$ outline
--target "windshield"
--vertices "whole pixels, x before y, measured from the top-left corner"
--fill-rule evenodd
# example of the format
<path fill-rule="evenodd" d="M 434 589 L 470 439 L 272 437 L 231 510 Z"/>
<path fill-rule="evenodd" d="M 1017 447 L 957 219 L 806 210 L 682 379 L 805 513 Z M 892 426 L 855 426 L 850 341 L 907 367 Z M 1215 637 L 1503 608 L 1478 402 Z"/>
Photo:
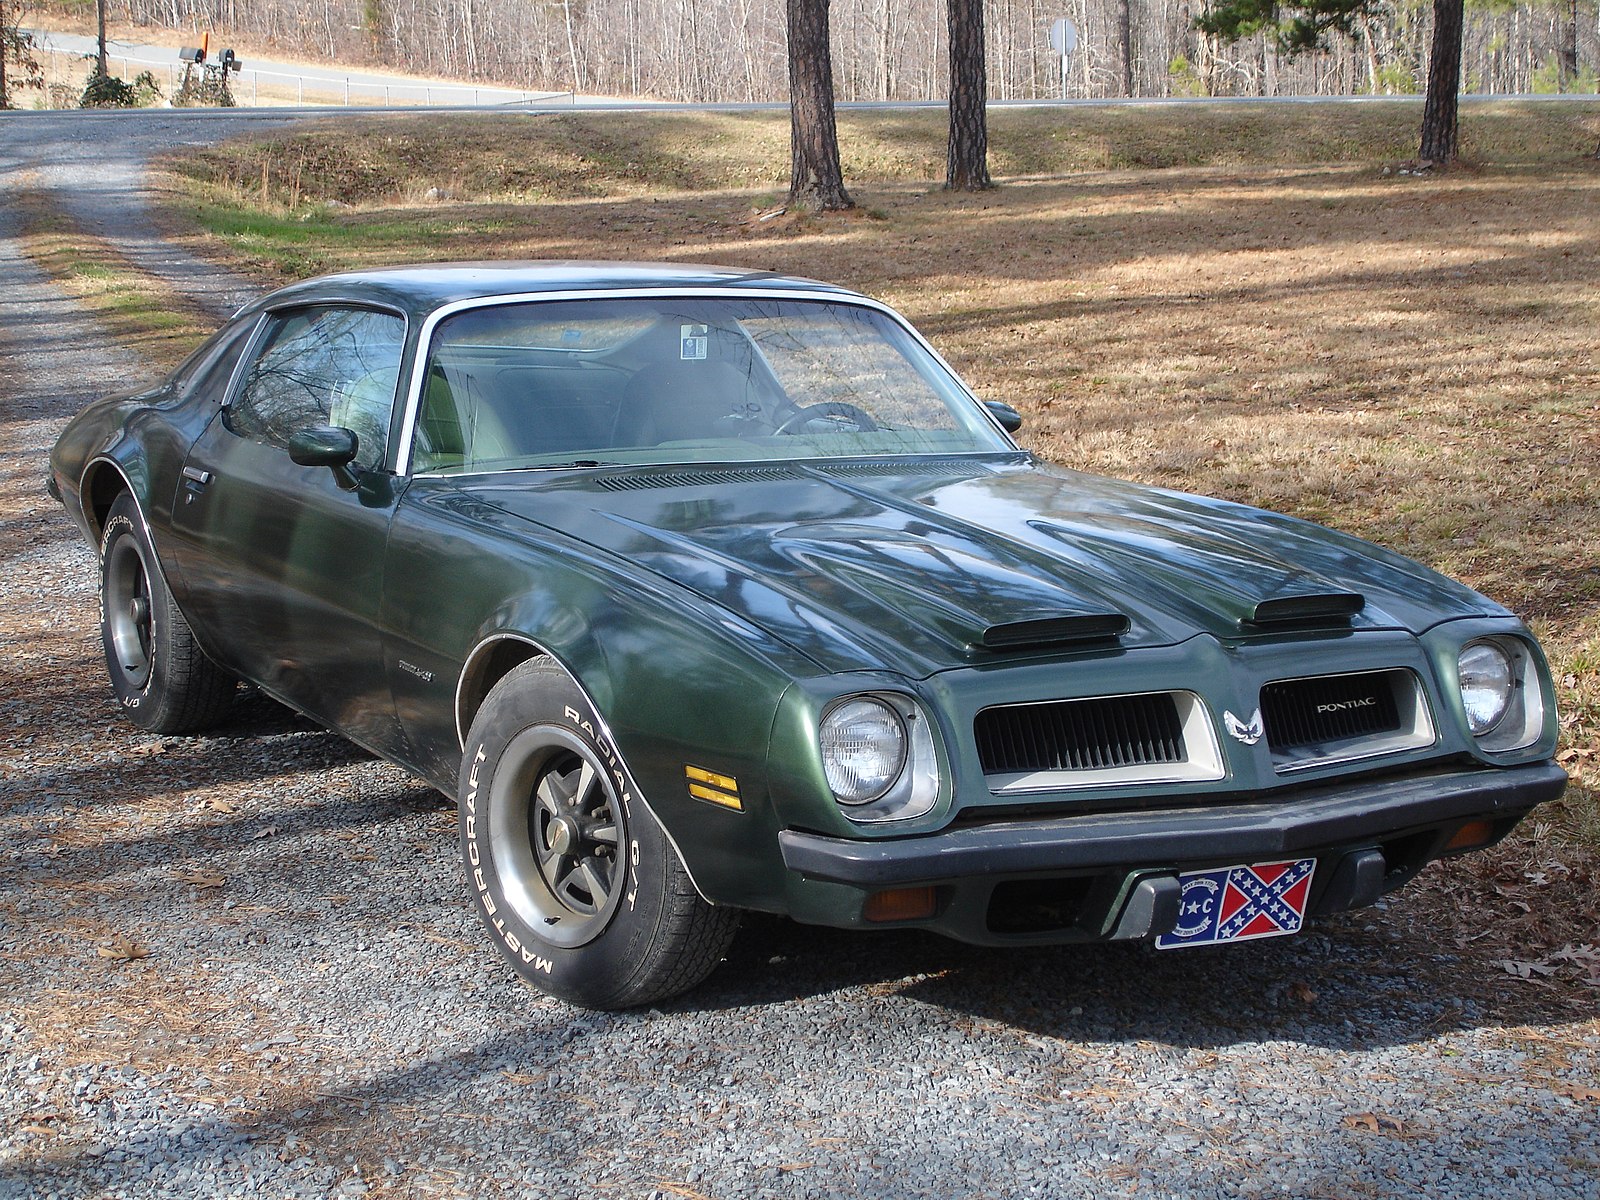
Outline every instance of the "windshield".
<path fill-rule="evenodd" d="M 568 465 L 675 463 L 1007 451 L 1012 448 L 948 371 L 898 322 L 876 310 L 845 303 L 748 297 L 656 297 L 513 303 L 470 309 L 441 321 L 434 332 L 414 435 L 412 469 L 419 473 L 477 472 Z"/>

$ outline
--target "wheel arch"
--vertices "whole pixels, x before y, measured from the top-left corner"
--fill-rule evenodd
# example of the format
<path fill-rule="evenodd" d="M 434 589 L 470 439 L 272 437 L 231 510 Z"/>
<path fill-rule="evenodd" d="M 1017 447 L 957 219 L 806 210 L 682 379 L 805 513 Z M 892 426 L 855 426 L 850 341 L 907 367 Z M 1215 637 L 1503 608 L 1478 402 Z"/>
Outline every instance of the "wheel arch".
<path fill-rule="evenodd" d="M 95 548 L 99 545 L 111 507 L 122 492 L 127 492 L 138 510 L 141 521 L 148 531 L 149 525 L 143 498 L 134 484 L 125 465 L 107 456 L 100 456 L 90 461 L 83 471 L 80 482 L 80 503 L 84 523 Z"/>
<path fill-rule="evenodd" d="M 604 711 L 578 675 L 562 658 L 525 634 L 505 632 L 488 636 L 477 645 L 468 657 L 458 681 L 456 705 L 459 738 L 464 752 L 472 722 L 491 690 L 515 668 L 534 659 L 545 659 L 566 676 L 598 718 L 600 736 L 622 756 L 608 725 Z M 635 781 L 633 793 L 659 828 L 697 893 L 709 903 L 715 904 L 699 881 L 670 824 Z M 633 771 L 622 757 L 623 766 L 631 779 Z"/>
<path fill-rule="evenodd" d="M 544 657 L 559 666 L 587 696 L 587 692 L 569 667 L 545 647 L 526 635 L 507 632 L 489 636 L 479 643 L 468 656 L 457 682 L 455 705 L 456 732 L 458 741 L 464 749 L 468 731 L 488 694 L 510 671 L 530 659 Z"/>

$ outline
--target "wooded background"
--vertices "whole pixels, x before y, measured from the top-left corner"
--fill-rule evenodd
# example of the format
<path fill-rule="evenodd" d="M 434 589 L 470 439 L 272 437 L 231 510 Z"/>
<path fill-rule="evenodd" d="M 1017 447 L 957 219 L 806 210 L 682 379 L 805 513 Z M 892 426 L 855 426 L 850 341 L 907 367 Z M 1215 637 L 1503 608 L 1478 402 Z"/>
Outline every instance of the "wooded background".
<path fill-rule="evenodd" d="M 489 79 L 541 89 L 628 94 L 683 101 L 779 101 L 788 98 L 783 5 L 776 0 L 112 0 L 111 13 L 139 24 L 249 38 L 312 55 L 385 63 L 421 72 Z M 1066 95 L 1076 97 L 1204 95 L 1243 96 L 1420 93 L 1425 75 L 1431 4 L 1400 0 L 1349 37 L 1335 35 L 1328 50 L 1288 60 L 1262 35 L 1229 45 L 1197 33 L 1192 22 L 1205 8 L 1188 0 L 985 0 L 990 99 L 1027 99 L 1061 95 L 1060 60 L 1048 46 L 1048 27 L 1059 16 L 1074 20 L 1081 40 L 1067 67 Z M 1468 0 L 1462 70 L 1464 92 L 1595 91 L 1595 63 L 1600 60 L 1600 6 L 1593 0 L 1521 4 L 1498 0 Z M 831 16 L 837 99 L 843 101 L 947 98 L 945 0 L 833 0 Z"/>

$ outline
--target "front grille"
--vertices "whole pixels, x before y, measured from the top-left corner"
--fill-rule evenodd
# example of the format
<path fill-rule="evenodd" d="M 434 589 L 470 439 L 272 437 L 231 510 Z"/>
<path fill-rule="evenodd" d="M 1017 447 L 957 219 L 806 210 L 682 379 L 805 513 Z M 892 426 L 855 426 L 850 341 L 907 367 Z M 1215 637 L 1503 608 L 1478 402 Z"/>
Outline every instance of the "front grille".
<path fill-rule="evenodd" d="M 984 774 L 999 775 L 1054 771 L 1091 771 L 1186 762 L 1181 718 L 1173 695 L 1169 693 L 1060 701 L 993 708 L 978 713 L 974 734 Z"/>
<path fill-rule="evenodd" d="M 1269 746 L 1273 754 L 1290 755 L 1315 747 L 1336 744 L 1398 731 L 1402 726 L 1395 695 L 1405 683 L 1404 673 L 1389 671 L 1280 681 L 1269 684 L 1261 690 L 1261 709 Z"/>

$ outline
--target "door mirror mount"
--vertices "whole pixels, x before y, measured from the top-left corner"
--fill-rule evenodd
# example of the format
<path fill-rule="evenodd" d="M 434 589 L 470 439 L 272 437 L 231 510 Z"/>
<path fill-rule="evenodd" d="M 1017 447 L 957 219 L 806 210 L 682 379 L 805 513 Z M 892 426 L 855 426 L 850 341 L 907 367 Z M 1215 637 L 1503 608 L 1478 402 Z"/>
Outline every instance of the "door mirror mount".
<path fill-rule="evenodd" d="M 319 426 L 297 431 L 288 440 L 288 452 L 291 460 L 300 466 L 325 466 L 331 470 L 339 487 L 345 490 L 355 490 L 360 484 L 361 470 L 354 462 L 359 449 L 359 436 L 347 427 Z"/>

